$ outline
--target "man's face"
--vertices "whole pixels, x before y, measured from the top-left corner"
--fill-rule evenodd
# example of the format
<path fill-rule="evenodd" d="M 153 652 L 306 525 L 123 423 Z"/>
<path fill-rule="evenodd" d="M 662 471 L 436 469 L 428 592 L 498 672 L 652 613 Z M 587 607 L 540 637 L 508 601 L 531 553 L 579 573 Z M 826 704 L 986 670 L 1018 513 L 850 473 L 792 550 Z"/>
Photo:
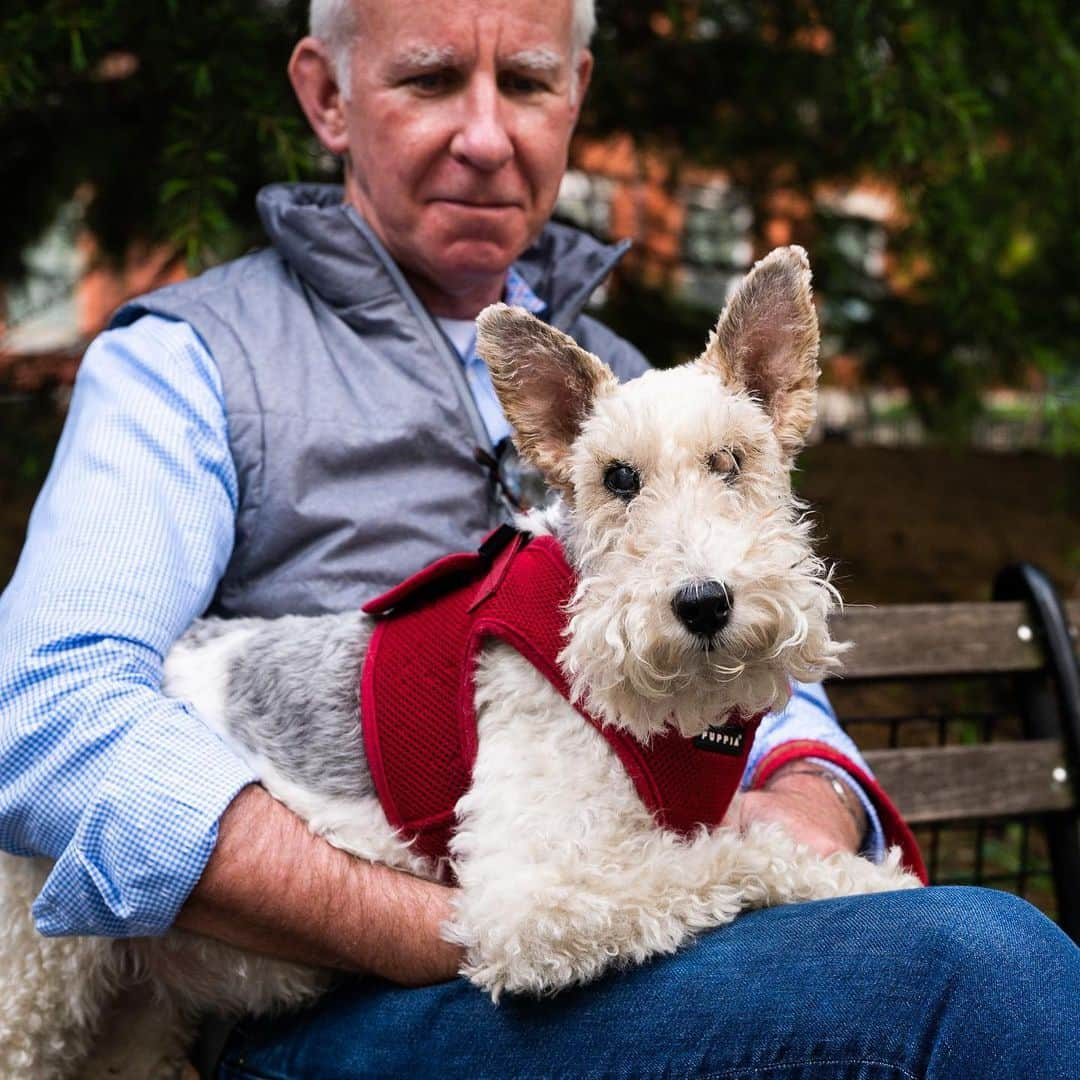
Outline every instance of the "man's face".
<path fill-rule="evenodd" d="M 571 57 L 571 0 L 358 0 L 358 35 L 352 55 L 350 98 L 344 108 L 350 160 L 346 196 L 360 211 L 401 266 L 442 288 L 463 289 L 501 274 L 538 234 L 551 212 L 566 164 L 569 141 L 591 62 L 586 51 Z M 573 94 L 575 76 L 581 80 L 580 93 Z"/>

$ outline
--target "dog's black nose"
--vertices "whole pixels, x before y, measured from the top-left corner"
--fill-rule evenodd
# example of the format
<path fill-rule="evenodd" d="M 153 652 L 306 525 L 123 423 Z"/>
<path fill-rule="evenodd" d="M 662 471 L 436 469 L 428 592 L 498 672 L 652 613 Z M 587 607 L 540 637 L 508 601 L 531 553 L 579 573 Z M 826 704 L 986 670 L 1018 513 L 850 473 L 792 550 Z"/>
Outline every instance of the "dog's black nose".
<path fill-rule="evenodd" d="M 691 633 L 706 638 L 712 638 L 725 626 L 730 616 L 731 602 L 728 591 L 722 583 L 715 581 L 708 581 L 689 584 L 680 589 L 673 599 L 672 606 L 677 617 Z"/>

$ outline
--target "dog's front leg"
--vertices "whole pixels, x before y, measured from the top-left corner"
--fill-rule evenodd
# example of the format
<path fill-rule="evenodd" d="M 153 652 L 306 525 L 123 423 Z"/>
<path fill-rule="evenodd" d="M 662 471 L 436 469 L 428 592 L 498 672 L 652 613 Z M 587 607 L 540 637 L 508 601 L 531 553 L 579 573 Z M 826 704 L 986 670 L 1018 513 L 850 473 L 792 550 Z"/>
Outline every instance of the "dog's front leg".
<path fill-rule="evenodd" d="M 755 823 L 741 834 L 729 829 L 716 830 L 708 839 L 715 855 L 715 871 L 719 881 L 737 888 L 744 910 L 806 901 L 921 887 L 921 880 L 902 866 L 900 848 L 892 847 L 883 863 L 877 864 L 850 852 L 839 851 L 824 857 L 797 841 L 779 824 Z"/>
<path fill-rule="evenodd" d="M 458 805 L 459 827 L 453 845 L 460 888 L 449 936 L 468 948 L 464 974 L 496 997 L 504 990 L 543 994 L 596 978 L 605 971 L 676 950 L 696 930 L 731 920 L 744 905 L 739 891 L 718 868 L 734 836 L 718 851 L 718 838 L 704 833 L 690 843 L 657 828 L 608 744 L 515 652 L 498 644 L 483 655 L 476 675 L 479 747 L 471 789 Z"/>

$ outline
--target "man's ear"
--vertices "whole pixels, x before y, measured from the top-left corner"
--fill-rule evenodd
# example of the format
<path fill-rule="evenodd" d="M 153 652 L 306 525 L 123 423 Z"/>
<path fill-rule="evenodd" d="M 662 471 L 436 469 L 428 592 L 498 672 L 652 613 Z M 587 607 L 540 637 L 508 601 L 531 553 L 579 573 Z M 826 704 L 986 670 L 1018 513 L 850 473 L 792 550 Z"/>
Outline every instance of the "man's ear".
<path fill-rule="evenodd" d="M 601 360 L 578 346 L 569 336 L 551 327 L 523 309 L 500 304 L 488 306 L 477 318 L 477 351 L 489 367 L 497 395 L 513 431 L 514 442 L 521 456 L 540 470 L 549 484 L 568 496 L 572 495 L 569 452 L 598 395 L 610 392 L 618 384 L 615 375 Z"/>
<path fill-rule="evenodd" d="M 573 78 L 575 79 L 574 92 L 572 99 L 575 109 L 575 124 L 580 111 L 589 85 L 594 64 L 594 59 L 590 49 L 584 48 L 579 51 L 574 67 Z"/>
<path fill-rule="evenodd" d="M 344 155 L 349 147 L 343 95 L 337 81 L 334 65 L 324 42 L 308 35 L 297 43 L 290 58 L 287 71 L 295 93 L 313 131 L 326 149 L 336 155 Z"/>
<path fill-rule="evenodd" d="M 806 253 L 801 247 L 794 246 L 776 249 L 754 266 L 727 303 L 699 364 L 719 374 L 730 387 L 747 390 L 766 408 L 784 452 L 793 456 L 802 446 L 815 417 L 818 368 L 819 329 L 811 292 L 811 273 Z"/>

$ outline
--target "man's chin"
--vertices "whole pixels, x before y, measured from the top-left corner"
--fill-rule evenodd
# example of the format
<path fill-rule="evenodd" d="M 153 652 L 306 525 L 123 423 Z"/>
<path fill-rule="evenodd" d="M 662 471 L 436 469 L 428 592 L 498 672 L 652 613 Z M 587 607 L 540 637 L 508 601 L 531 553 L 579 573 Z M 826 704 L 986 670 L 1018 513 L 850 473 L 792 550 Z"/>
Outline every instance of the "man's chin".
<path fill-rule="evenodd" d="M 473 237 L 456 239 L 444 247 L 438 261 L 438 271 L 442 280 L 447 283 L 453 282 L 478 281 L 505 275 L 510 266 L 530 244 L 527 236 L 494 239 Z"/>
<path fill-rule="evenodd" d="M 422 220 L 399 250 L 390 249 L 433 314 L 472 318 L 483 306 L 501 299 L 506 273 L 515 260 L 529 247 L 533 239 L 523 215 L 519 216 L 506 224 L 513 227 L 497 227 L 490 221 L 479 223 L 471 222 L 467 228 L 456 222 L 454 228 L 448 228 L 446 221 Z M 468 309 L 468 316 L 457 316 L 458 307 Z"/>
<path fill-rule="evenodd" d="M 470 267 L 492 269 L 501 266 L 504 270 L 528 247 L 533 233 L 540 230 L 529 228 L 534 224 L 519 207 L 509 207 L 496 210 L 432 215 L 429 244 L 425 245 L 429 252 L 438 253 L 436 258 L 450 265 L 459 265 L 464 269 Z"/>

